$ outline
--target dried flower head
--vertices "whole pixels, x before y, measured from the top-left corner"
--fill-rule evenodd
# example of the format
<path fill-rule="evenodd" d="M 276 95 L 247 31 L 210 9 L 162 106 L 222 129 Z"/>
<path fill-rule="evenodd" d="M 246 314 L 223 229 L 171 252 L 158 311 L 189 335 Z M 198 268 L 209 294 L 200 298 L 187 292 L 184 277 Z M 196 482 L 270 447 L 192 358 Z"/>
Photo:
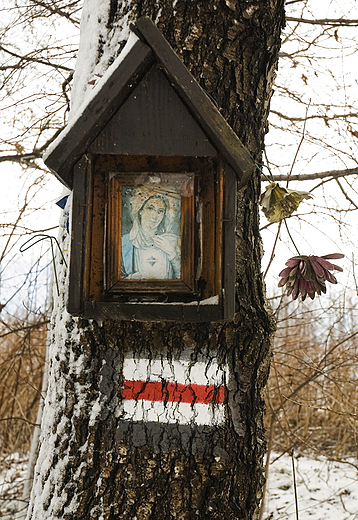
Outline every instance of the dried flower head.
<path fill-rule="evenodd" d="M 297 256 L 289 259 L 285 265 L 288 266 L 279 273 L 281 279 L 278 285 L 280 287 L 286 285 L 287 289 L 287 295 L 292 294 L 293 300 L 297 299 L 300 293 L 304 302 L 307 295 L 313 300 L 316 294 L 326 293 L 326 288 L 325 283 L 326 281 L 336 284 L 337 280 L 331 272 L 333 270 L 344 271 L 341 267 L 331 263 L 327 260 L 336 259 L 341 259 L 345 255 L 338 253 L 322 256 L 324 257 L 314 256 Z"/>
<path fill-rule="evenodd" d="M 265 192 L 261 194 L 260 204 L 267 219 L 273 223 L 278 222 L 284 218 L 291 216 L 293 212 L 297 209 L 302 200 L 312 198 L 312 195 L 305 191 L 300 191 L 288 189 L 280 186 L 277 183 L 273 182 L 268 186 L 266 187 Z"/>

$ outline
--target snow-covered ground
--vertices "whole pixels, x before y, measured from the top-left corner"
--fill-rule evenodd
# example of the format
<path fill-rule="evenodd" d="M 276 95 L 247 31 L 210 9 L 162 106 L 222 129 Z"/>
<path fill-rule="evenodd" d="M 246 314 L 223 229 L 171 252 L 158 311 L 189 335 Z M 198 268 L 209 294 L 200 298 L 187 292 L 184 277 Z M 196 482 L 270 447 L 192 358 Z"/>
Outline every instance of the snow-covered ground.
<path fill-rule="evenodd" d="M 294 456 L 296 478 L 298 506 L 298 519 L 303 520 L 353 520 L 358 519 L 358 461 L 349 458 L 345 463 L 330 461 L 324 458 L 315 459 L 304 456 Z M 272 453 L 263 520 L 297 520 L 294 494 L 292 462 L 291 456 L 286 454 L 281 456 Z"/>
<path fill-rule="evenodd" d="M 24 518 L 26 505 L 21 499 L 22 489 L 27 471 L 27 461 L 23 459 L 17 454 L 13 454 L 5 459 L 1 459 L 0 486 L 0 516 L 1 520 L 19 520 Z"/>
<path fill-rule="evenodd" d="M 329 461 L 323 458 L 319 459 L 303 456 L 294 456 L 296 475 L 298 502 L 298 520 L 358 520 L 358 473 L 355 459 L 349 459 L 346 463 Z M 286 454 L 281 456 L 277 454 L 272 454 L 263 520 L 296 520 L 296 515 L 291 456 Z M 16 454 L 8 461 L 7 469 L 0 473 L 0 520 L 19 520 L 23 518 L 24 503 L 16 501 L 16 491 L 20 489 L 26 475 L 26 464 Z"/>

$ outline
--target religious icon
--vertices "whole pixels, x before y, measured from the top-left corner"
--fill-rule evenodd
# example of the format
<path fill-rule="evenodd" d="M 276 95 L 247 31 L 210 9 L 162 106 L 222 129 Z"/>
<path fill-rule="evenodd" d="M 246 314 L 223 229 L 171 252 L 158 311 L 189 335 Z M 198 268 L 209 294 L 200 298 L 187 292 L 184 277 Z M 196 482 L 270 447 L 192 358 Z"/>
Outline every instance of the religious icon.
<path fill-rule="evenodd" d="M 134 186 L 122 185 L 121 217 L 121 279 L 151 280 L 156 279 L 160 280 L 181 279 L 181 188 L 177 186 L 147 184 Z"/>

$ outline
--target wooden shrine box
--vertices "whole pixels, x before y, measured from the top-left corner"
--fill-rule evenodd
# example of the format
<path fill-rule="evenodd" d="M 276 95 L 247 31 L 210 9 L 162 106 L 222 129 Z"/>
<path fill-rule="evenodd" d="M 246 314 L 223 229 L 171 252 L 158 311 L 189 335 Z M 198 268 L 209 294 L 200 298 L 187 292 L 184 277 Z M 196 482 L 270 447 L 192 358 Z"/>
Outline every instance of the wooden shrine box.
<path fill-rule="evenodd" d="M 92 319 L 200 321 L 231 320 L 235 310 L 235 214 L 237 189 L 246 183 L 255 166 L 247 150 L 150 19 L 144 17 L 138 20 L 129 41 L 119 57 L 94 89 L 87 103 L 62 133 L 48 152 L 45 162 L 62 182 L 73 191 L 72 229 L 68 310 L 73 315 Z"/>

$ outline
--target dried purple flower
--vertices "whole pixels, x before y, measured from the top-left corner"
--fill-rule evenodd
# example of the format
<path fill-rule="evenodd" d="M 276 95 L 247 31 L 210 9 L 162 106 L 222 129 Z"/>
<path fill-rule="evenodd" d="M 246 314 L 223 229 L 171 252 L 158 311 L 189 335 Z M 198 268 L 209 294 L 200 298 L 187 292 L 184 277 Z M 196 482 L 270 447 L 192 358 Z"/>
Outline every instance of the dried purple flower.
<path fill-rule="evenodd" d="M 287 291 L 287 295 L 292 295 L 293 300 L 297 299 L 300 293 L 304 302 L 307 295 L 313 300 L 316 294 L 326 293 L 325 281 L 336 284 L 337 280 L 330 271 L 334 270 L 343 271 L 341 267 L 331 263 L 327 260 L 336 259 L 341 259 L 345 255 L 338 253 L 326 255 L 321 257 L 317 256 L 297 256 L 289 259 L 285 265 L 288 266 L 279 273 L 281 279 L 278 285 L 280 287 L 286 285 Z"/>

